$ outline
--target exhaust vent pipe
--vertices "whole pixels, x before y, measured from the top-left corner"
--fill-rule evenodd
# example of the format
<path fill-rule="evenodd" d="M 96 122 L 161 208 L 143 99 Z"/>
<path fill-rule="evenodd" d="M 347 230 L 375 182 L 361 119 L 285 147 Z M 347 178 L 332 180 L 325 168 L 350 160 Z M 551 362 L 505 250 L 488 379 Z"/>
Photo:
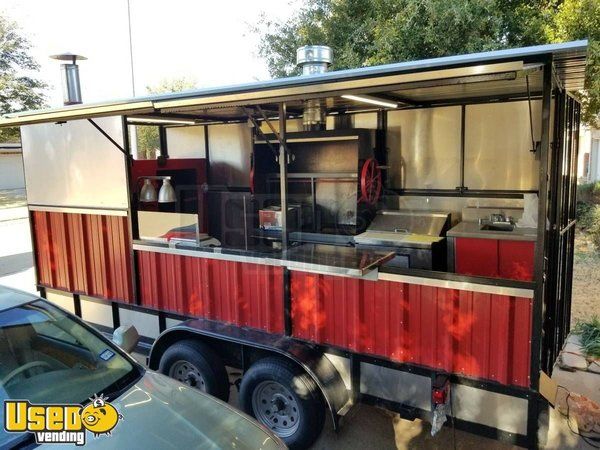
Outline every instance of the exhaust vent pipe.
<path fill-rule="evenodd" d="M 83 56 L 70 53 L 62 53 L 64 54 L 53 55 L 49 58 L 60 61 L 67 61 L 67 63 L 61 64 L 61 72 L 63 95 L 63 104 L 66 105 L 82 104 L 81 88 L 80 83 L 78 60 L 86 60 L 87 58 Z"/>
<path fill-rule="evenodd" d="M 330 47 L 321 45 L 307 45 L 297 49 L 297 64 L 302 67 L 302 76 L 308 76 L 322 74 L 326 72 L 333 61 L 333 52 Z M 325 119 L 326 109 L 323 100 L 317 99 L 312 99 L 304 102 L 303 121 L 303 127 L 305 131 L 320 130 L 325 129 Z"/>
<path fill-rule="evenodd" d="M 297 64 L 302 67 L 302 75 L 308 75 L 321 74 L 327 72 L 328 68 L 333 63 L 333 52 L 330 47 L 322 45 L 307 45 L 297 49 Z"/>

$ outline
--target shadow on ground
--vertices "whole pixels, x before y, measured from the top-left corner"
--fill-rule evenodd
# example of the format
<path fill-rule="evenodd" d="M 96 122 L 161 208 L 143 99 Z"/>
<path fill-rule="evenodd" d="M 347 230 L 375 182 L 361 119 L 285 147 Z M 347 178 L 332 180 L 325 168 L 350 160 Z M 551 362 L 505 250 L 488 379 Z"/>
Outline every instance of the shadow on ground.
<path fill-rule="evenodd" d="M 33 266 L 33 257 L 32 252 L 27 252 L 0 257 L 0 277 L 17 273 L 27 269 Z"/>

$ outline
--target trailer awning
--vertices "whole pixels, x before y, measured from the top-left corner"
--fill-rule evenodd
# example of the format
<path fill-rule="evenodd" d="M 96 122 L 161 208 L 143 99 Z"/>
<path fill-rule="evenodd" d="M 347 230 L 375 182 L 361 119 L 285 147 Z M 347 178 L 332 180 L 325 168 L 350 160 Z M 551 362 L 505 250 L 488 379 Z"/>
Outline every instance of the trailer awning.
<path fill-rule="evenodd" d="M 450 86 L 459 85 L 461 79 L 469 77 L 489 82 L 490 93 L 494 92 L 493 83 L 497 81 L 499 90 L 503 80 L 525 78 L 518 75 L 552 56 L 557 79 L 568 91 L 583 90 L 587 48 L 587 40 L 571 42 L 437 58 L 330 72 L 318 75 L 291 77 L 216 88 L 209 88 L 110 102 L 77 105 L 60 108 L 10 114 L 0 118 L 0 127 L 114 115 L 165 114 L 192 112 L 212 108 L 235 107 L 286 101 L 297 101 L 303 98 L 310 98 L 338 96 L 348 91 L 367 93 L 383 89 L 400 94 L 406 93 L 409 87 L 418 96 L 416 84 L 446 80 L 456 81 L 436 84 L 437 94 L 430 85 L 429 91 L 420 93 L 425 98 L 432 98 L 436 96 L 450 98 L 454 95 L 461 95 L 461 90 Z M 510 85 L 513 89 L 519 86 L 518 81 Z"/>

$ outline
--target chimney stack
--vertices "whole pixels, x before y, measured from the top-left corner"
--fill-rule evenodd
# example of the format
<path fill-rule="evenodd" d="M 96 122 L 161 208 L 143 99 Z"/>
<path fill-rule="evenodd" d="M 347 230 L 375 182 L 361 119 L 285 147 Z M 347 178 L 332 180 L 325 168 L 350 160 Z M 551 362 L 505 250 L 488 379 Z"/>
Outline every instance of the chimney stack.
<path fill-rule="evenodd" d="M 326 72 L 333 61 L 333 52 L 330 47 L 322 45 L 307 45 L 297 49 L 297 64 L 302 67 L 302 76 L 308 76 L 322 74 Z M 304 101 L 303 124 L 304 130 L 308 131 L 325 129 L 325 107 L 321 99 L 312 99 Z"/>
<path fill-rule="evenodd" d="M 50 58 L 60 61 L 68 61 L 65 63 L 61 64 L 62 83 L 63 91 L 63 102 L 65 106 L 82 103 L 81 90 L 79 74 L 79 67 L 76 62 L 79 60 L 86 60 L 87 58 L 83 56 L 70 53 L 67 53 L 49 56 Z"/>

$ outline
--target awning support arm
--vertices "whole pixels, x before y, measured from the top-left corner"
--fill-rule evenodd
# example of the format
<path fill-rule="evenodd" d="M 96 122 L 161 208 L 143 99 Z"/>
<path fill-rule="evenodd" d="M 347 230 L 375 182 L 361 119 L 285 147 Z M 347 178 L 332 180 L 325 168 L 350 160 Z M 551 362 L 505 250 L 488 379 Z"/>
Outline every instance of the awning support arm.
<path fill-rule="evenodd" d="M 284 148 L 286 153 L 288 154 L 290 153 L 285 142 L 282 139 L 280 135 L 275 129 L 273 125 L 264 112 L 261 107 L 257 105 L 256 108 L 263 118 L 279 142 Z M 280 109 L 280 114 L 281 112 L 281 107 Z M 283 119 L 285 122 L 285 117 Z M 279 120 L 280 120 L 281 123 L 281 117 Z"/>
<path fill-rule="evenodd" d="M 529 79 L 529 75 L 526 75 L 525 79 L 526 79 L 527 94 L 528 100 L 529 113 L 530 131 L 532 146 L 530 151 L 534 154 L 537 150 L 537 146 L 534 138 L 533 119 L 532 104 L 530 88 Z"/>
<path fill-rule="evenodd" d="M 256 120 L 251 113 L 247 108 L 243 108 L 248 118 L 252 123 L 260 136 L 264 139 L 266 143 L 272 152 L 276 160 L 278 160 L 278 151 L 269 140 L 262 130 L 261 131 L 260 125 Z"/>
<path fill-rule="evenodd" d="M 87 120 L 104 136 L 119 150 L 127 157 L 131 157 L 130 156 L 126 150 L 120 145 L 103 129 L 93 120 L 93 119 L 89 118 Z"/>

